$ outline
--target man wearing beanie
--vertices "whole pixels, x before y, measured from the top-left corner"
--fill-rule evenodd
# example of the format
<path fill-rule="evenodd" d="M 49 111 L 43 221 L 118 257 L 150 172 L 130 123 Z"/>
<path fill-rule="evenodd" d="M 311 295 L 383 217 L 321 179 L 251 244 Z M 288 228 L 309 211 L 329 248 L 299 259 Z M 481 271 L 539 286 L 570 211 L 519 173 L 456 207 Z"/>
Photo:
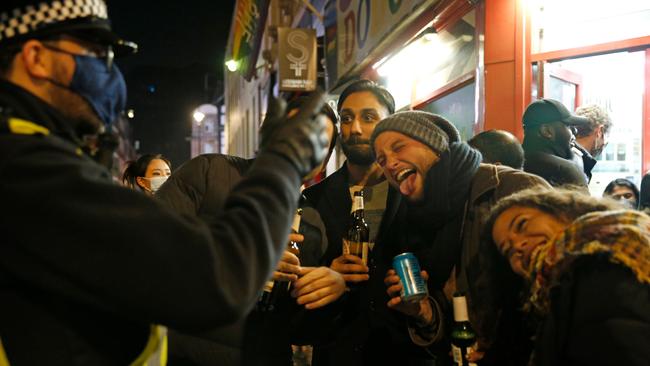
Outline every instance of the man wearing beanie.
<path fill-rule="evenodd" d="M 0 255 L 0 365 L 165 365 L 167 344 L 163 325 L 186 331 L 199 331 L 233 323 L 246 315 L 282 255 L 300 193 L 300 179 L 321 162 L 326 153 L 325 121 L 317 116 L 323 101 L 320 93 L 297 115 L 287 119 L 282 103 L 267 112 L 259 155 L 240 183 L 225 197 L 223 213 L 207 217 L 181 216 L 146 195 L 114 184 L 110 173 L 82 150 L 83 135 L 95 134 L 115 120 L 126 104 L 126 84 L 112 57 L 135 51 L 135 46 L 112 32 L 104 0 L 1 0 L 0 5 L 0 200 L 2 209 Z"/>
<path fill-rule="evenodd" d="M 480 358 L 484 352 L 483 365 L 515 365 L 528 356 L 524 347 L 515 347 L 510 343 L 520 340 L 516 325 L 503 323 L 513 321 L 512 313 L 502 317 L 497 316 L 499 311 L 513 312 L 516 307 L 507 303 L 518 294 L 514 289 L 504 292 L 502 287 L 497 286 L 490 272 L 495 263 L 484 263 L 479 255 L 479 246 L 483 222 L 492 206 L 501 198 L 533 186 L 548 186 L 542 178 L 506 167 L 481 163 L 481 154 L 462 141 L 456 128 L 443 117 L 422 111 L 408 111 L 397 113 L 381 121 L 372 134 L 371 141 L 377 160 L 390 184 L 398 189 L 407 202 L 408 224 L 403 236 L 406 242 L 396 243 L 391 255 L 411 250 L 419 259 L 422 269 L 428 273 L 428 287 L 432 296 L 417 303 L 402 303 L 400 299 L 401 286 L 394 270 L 388 271 L 385 280 L 389 297 L 388 307 L 409 317 L 411 338 L 416 344 L 433 347 L 432 351 L 444 344 L 444 324 L 450 324 L 448 295 L 456 291 L 465 293 L 468 298 L 471 322 L 479 334 L 479 351 L 473 357 Z M 437 353 L 443 358 L 447 347 Z M 444 287 L 447 298 L 441 295 Z"/>
<path fill-rule="evenodd" d="M 383 278 L 390 263 L 385 260 L 385 253 L 401 233 L 399 227 L 402 220 L 400 194 L 396 189 L 390 188 L 379 166 L 375 163 L 370 144 L 370 137 L 378 122 L 393 113 L 395 107 L 393 98 L 386 89 L 369 80 L 358 80 L 347 86 L 340 95 L 338 105 L 341 127 L 340 143 L 347 158 L 346 163 L 338 170 L 319 183 L 305 190 L 305 195 L 312 206 L 317 209 L 326 227 L 328 246 L 322 262 L 342 274 L 350 290 L 336 302 L 315 313 L 309 328 L 316 331 L 313 358 L 313 366 L 328 365 L 337 366 L 397 364 L 425 364 L 433 362 L 426 352 L 412 343 L 401 323 L 401 316 L 385 307 L 386 296 Z M 360 190 L 364 191 L 365 219 L 369 226 L 370 240 L 375 245 L 369 245 L 367 266 L 357 256 L 342 253 L 342 238 L 349 227 L 353 193 Z"/>

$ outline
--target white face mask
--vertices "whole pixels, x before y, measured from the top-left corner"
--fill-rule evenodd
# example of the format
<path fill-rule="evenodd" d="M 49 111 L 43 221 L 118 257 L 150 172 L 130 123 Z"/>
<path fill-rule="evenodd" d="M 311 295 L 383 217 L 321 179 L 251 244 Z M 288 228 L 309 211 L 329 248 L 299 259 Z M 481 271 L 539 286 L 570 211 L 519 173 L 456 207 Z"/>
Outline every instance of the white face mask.
<path fill-rule="evenodd" d="M 149 188 L 152 193 L 155 193 L 165 182 L 168 178 L 168 176 L 158 176 L 160 177 L 145 178 L 149 183 Z"/>

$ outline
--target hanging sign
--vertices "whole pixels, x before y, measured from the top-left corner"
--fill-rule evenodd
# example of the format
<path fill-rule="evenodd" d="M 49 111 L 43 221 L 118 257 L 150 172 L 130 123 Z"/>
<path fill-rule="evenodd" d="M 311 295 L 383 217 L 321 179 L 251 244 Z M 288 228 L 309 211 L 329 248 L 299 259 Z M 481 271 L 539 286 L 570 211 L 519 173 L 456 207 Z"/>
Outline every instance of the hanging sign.
<path fill-rule="evenodd" d="M 314 29 L 294 28 L 281 28 L 278 28 L 278 42 L 279 86 L 281 91 L 312 91 L 316 89 L 317 83 L 317 47 L 316 32 Z"/>

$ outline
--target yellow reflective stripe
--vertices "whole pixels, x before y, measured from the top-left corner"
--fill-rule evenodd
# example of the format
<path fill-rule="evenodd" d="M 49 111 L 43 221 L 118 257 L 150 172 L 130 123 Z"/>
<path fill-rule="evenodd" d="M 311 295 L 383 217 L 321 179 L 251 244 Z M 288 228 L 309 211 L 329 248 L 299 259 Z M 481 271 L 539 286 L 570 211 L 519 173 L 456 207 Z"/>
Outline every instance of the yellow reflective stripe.
<path fill-rule="evenodd" d="M 25 120 L 17 118 L 9 118 L 8 125 L 9 131 L 15 134 L 19 134 L 32 135 L 36 134 L 49 135 L 50 131 L 46 128 L 42 126 L 32 122 Z"/>
<path fill-rule="evenodd" d="M 163 326 L 155 325 L 151 325 L 149 338 L 144 350 L 134 362 L 129 366 L 165 366 L 167 363 L 167 329 Z"/>
<path fill-rule="evenodd" d="M 167 362 L 168 346 L 167 331 L 166 327 L 162 326 L 152 325 L 150 331 L 150 336 L 143 352 L 130 366 L 165 366 Z M 0 338 L 0 366 L 10 366 L 10 365 Z"/>
<path fill-rule="evenodd" d="M 9 362 L 4 349 L 1 339 L 0 340 L 0 366 L 9 366 Z"/>

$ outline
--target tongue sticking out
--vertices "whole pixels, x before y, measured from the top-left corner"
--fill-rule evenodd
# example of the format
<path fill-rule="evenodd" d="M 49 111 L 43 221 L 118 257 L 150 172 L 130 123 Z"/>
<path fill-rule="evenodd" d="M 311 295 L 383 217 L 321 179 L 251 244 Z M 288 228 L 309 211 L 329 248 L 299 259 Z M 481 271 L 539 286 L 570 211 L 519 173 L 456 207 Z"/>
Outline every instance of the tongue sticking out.
<path fill-rule="evenodd" d="M 413 193 L 415 189 L 415 185 L 416 173 L 414 172 L 409 174 L 407 178 L 406 178 L 401 182 L 399 186 L 401 194 L 405 196 L 409 196 Z"/>

